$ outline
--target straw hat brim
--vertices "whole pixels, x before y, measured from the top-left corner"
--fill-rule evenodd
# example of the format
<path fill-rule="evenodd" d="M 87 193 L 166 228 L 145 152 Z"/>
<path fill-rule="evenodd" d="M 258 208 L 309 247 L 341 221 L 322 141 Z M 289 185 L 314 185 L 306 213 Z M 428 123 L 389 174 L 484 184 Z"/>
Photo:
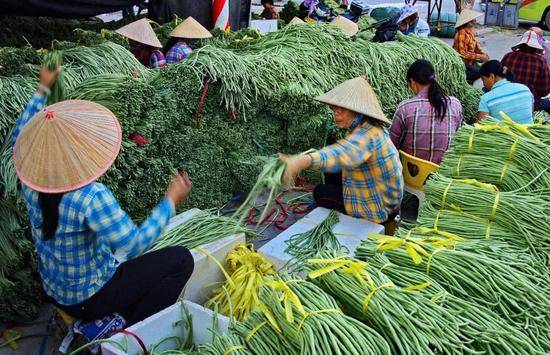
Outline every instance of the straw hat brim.
<path fill-rule="evenodd" d="M 302 24 L 306 22 L 304 21 L 299 18 L 295 16 L 288 24 L 288 26 L 293 25 Z"/>
<path fill-rule="evenodd" d="M 468 9 L 466 9 L 461 12 L 457 21 L 455 25 L 455 29 L 456 28 L 460 27 L 466 24 L 483 15 L 483 13 Z"/>
<path fill-rule="evenodd" d="M 346 36 L 351 37 L 357 34 L 359 30 L 358 25 L 354 22 L 342 16 L 337 16 L 330 24 L 339 28 Z"/>
<path fill-rule="evenodd" d="M 146 18 L 142 18 L 142 19 L 135 21 L 116 30 L 115 32 L 131 40 L 157 48 L 163 47 L 150 24 Z"/>
<path fill-rule="evenodd" d="M 384 113 L 375 92 L 365 78 L 360 77 L 348 80 L 326 93 L 322 95 L 315 97 L 315 100 L 330 105 L 345 108 L 357 113 L 362 114 L 387 124 L 391 123 Z"/>
<path fill-rule="evenodd" d="M 75 190 L 94 182 L 108 170 L 115 160 L 120 150 L 122 139 L 122 132 L 119 122 L 113 113 L 101 105 L 94 102 L 82 100 L 67 100 L 46 107 L 37 113 L 22 130 L 14 146 L 13 157 L 16 174 L 24 184 L 36 191 L 46 193 L 63 193 Z"/>
<path fill-rule="evenodd" d="M 517 44 L 512 47 L 512 49 L 516 49 L 523 44 L 525 44 L 530 47 L 536 49 L 540 50 L 544 50 L 544 49 L 540 44 L 538 41 L 537 37 L 538 37 L 536 33 L 532 31 L 527 31 L 527 32 L 523 34 L 521 40 Z M 528 33 L 531 32 L 533 33 Z"/>
<path fill-rule="evenodd" d="M 190 16 L 173 29 L 170 34 L 171 37 L 179 38 L 192 39 L 200 39 L 209 38 L 213 35 L 203 26 L 197 21 L 192 17 Z"/>

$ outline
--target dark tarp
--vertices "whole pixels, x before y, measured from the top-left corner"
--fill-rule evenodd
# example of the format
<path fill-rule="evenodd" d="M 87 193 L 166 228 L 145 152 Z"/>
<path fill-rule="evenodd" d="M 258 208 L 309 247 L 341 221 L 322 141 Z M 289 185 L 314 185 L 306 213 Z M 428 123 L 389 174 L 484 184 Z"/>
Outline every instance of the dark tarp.
<path fill-rule="evenodd" d="M 42 16 L 64 18 L 78 18 L 94 16 L 101 14 L 117 11 L 143 2 L 143 0 L 0 0 L 0 15 L 19 16 Z"/>

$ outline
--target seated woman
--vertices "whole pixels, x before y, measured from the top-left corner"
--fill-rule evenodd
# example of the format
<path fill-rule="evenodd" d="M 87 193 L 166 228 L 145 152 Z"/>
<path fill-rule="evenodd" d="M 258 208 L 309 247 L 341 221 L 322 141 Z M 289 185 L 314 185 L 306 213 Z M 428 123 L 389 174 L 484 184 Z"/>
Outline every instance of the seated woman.
<path fill-rule="evenodd" d="M 499 113 L 502 111 L 509 116 L 516 122 L 522 124 L 533 124 L 533 119 L 534 97 L 528 87 L 522 84 L 512 82 L 515 79 L 513 73 L 496 60 L 492 60 L 482 65 L 480 72 L 484 87 L 488 90 L 480 99 L 477 118 L 479 122 L 488 115 L 497 119 L 502 119 Z"/>
<path fill-rule="evenodd" d="M 152 68 L 158 68 L 166 66 L 166 61 L 163 53 L 157 48 L 162 48 L 162 45 L 158 39 L 154 31 L 146 18 L 142 18 L 118 29 L 115 32 L 127 38 L 128 38 L 131 53 L 145 66 Z"/>
<path fill-rule="evenodd" d="M 319 206 L 337 210 L 343 213 L 377 223 L 391 222 L 397 213 L 403 194 L 403 178 L 399 155 L 383 125 L 389 122 L 382 110 L 375 93 L 363 76 L 344 82 L 329 92 L 315 99 L 329 105 L 333 112 L 335 122 L 338 127 L 348 130 L 348 135 L 334 144 L 308 154 L 289 157 L 282 155 L 281 159 L 287 162 L 284 179 L 287 184 L 292 184 L 296 176 L 303 170 L 312 167 L 327 173 L 326 184 L 318 185 L 315 189 L 313 195 Z"/>
<path fill-rule="evenodd" d="M 75 318 L 87 321 L 98 320 L 116 313 L 125 319 L 127 326 L 140 321 L 174 303 L 191 275 L 194 265 L 192 254 L 184 247 L 171 247 L 152 252 L 146 252 L 159 237 L 175 211 L 175 207 L 186 199 L 191 187 L 187 179 L 176 175 L 169 186 L 165 196 L 141 225 L 136 225 L 121 207 L 107 186 L 96 182 L 114 162 L 121 145 L 121 128 L 115 116 L 101 105 L 88 101 L 64 101 L 48 107 L 44 107 L 47 96 L 60 70 L 50 71 L 43 66 L 39 78 L 40 86 L 18 118 L 13 136 L 15 170 L 21 182 L 22 196 L 27 209 L 37 256 L 38 267 L 46 294 L 50 297 L 56 306 Z M 105 326 L 106 322 L 95 322 L 96 327 Z M 106 329 L 97 329 L 99 335 Z"/>
<path fill-rule="evenodd" d="M 457 31 L 455 37 L 454 36 L 453 48 L 461 57 L 465 64 L 467 80 L 471 85 L 480 78 L 479 69 L 475 64 L 479 62 L 487 62 L 490 58 L 482 49 L 477 41 L 475 29 L 478 17 L 482 16 L 484 14 L 468 9 L 466 9 L 461 12 L 456 24 L 455 27 Z"/>
<path fill-rule="evenodd" d="M 208 38 L 212 37 L 211 33 L 191 16 L 190 16 L 171 31 L 170 38 L 163 49 L 166 59 L 167 64 L 172 64 L 177 63 L 185 59 L 192 53 L 192 49 L 190 46 L 189 40 L 195 41 L 193 40 Z"/>
<path fill-rule="evenodd" d="M 416 96 L 400 103 L 397 108 L 390 130 L 390 136 L 396 148 L 414 156 L 438 164 L 442 161 L 444 155 L 450 145 L 453 134 L 460 128 L 462 120 L 462 109 L 460 101 L 454 97 L 446 96 L 443 90 L 438 84 L 434 67 L 428 60 L 418 60 L 410 66 L 405 78 Z"/>
<path fill-rule="evenodd" d="M 397 23 L 401 32 L 406 35 L 413 34 L 424 37 L 429 37 L 431 32 L 428 23 L 419 17 L 418 10 L 413 6 L 408 3 L 400 9 L 399 17 Z"/>
<path fill-rule="evenodd" d="M 264 8 L 263 12 L 261 13 L 260 17 L 266 20 L 275 20 L 279 19 L 279 14 L 276 7 L 275 8 L 273 0 L 261 0 L 261 3 Z"/>

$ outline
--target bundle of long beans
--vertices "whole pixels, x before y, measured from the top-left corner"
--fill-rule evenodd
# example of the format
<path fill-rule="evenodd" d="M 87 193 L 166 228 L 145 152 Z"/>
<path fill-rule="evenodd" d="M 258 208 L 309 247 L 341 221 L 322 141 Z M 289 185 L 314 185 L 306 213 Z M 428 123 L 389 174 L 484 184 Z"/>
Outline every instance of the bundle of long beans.
<path fill-rule="evenodd" d="M 325 254 L 323 258 L 310 260 L 308 264 L 309 277 L 324 290 L 337 299 L 344 309 L 346 313 L 369 324 L 376 331 L 389 341 L 393 353 L 412 354 L 460 353 L 471 350 L 467 344 L 468 340 L 460 328 L 460 322 L 441 306 L 427 298 L 417 293 L 407 291 L 395 286 L 387 276 L 367 264 L 345 255 Z"/>
<path fill-rule="evenodd" d="M 293 257 L 293 261 L 297 267 L 303 266 L 307 259 L 311 258 L 323 251 L 340 251 L 342 247 L 336 236 L 332 230 L 335 225 L 339 222 L 338 212 L 331 210 L 327 218 L 310 230 L 302 233 L 291 236 L 288 240 L 284 241 L 287 245 L 285 252 Z"/>
<path fill-rule="evenodd" d="M 238 320 L 242 320 L 257 307 L 259 300 L 258 296 L 260 288 L 264 283 L 264 280 L 267 276 L 276 274 L 272 263 L 260 254 L 254 251 L 253 245 L 240 245 L 226 255 L 225 270 L 230 278 L 225 282 L 223 286 L 214 291 L 214 295 L 206 302 L 205 307 L 212 308 L 216 305 L 219 312 L 227 316 L 231 312 L 231 316 Z"/>
<path fill-rule="evenodd" d="M 50 89 L 51 91 L 47 98 L 46 103 L 48 105 L 64 100 L 66 95 L 66 90 L 65 75 L 64 70 L 61 70 L 56 79 L 54 83 Z M 44 56 L 44 64 L 49 71 L 53 71 L 62 66 L 62 53 L 59 51 L 49 51 Z"/>
<path fill-rule="evenodd" d="M 412 268 L 393 264 L 382 254 L 372 254 L 372 250 L 360 245 L 356 250 L 355 257 L 360 260 L 368 262 L 370 266 L 381 271 L 398 286 L 410 292 L 415 292 L 434 301 L 439 304 L 457 318 L 461 324 L 461 331 L 473 340 L 472 347 L 476 350 L 492 354 L 516 353 L 525 354 L 544 353 L 544 349 L 536 345 L 518 328 L 513 327 L 497 314 L 489 309 L 476 303 L 455 296 L 447 292 L 444 287 L 423 272 Z"/>
<path fill-rule="evenodd" d="M 113 93 L 120 88 L 123 84 L 132 79 L 129 75 L 117 73 L 110 73 L 108 74 L 103 74 L 97 75 L 87 78 L 80 83 L 72 90 L 68 96 L 71 99 L 80 99 L 93 101 L 102 105 L 112 111 L 116 112 L 119 102 L 114 100 Z"/>
<path fill-rule="evenodd" d="M 550 239 L 550 203 L 545 199 L 541 199 L 528 193 L 501 192 L 493 185 L 482 184 L 475 180 L 455 180 L 444 177 L 439 174 L 433 174 L 424 187 L 426 198 L 434 207 L 441 209 L 450 208 L 462 211 L 478 217 L 488 219 L 505 228 L 518 234 L 518 238 L 525 238 L 532 249 L 548 250 Z"/>
<path fill-rule="evenodd" d="M 230 333 L 228 334 L 215 333 L 214 336 L 213 341 L 210 343 L 203 344 L 199 346 L 199 354 L 210 355 L 225 355 L 229 354 L 240 355 L 249 355 L 253 354 L 246 346 L 244 340 L 239 335 Z"/>
<path fill-rule="evenodd" d="M 343 314 L 335 300 L 321 289 L 313 284 L 304 280 L 294 279 L 287 275 L 283 275 L 267 283 L 261 290 L 260 297 L 263 307 L 262 311 L 269 320 L 269 324 L 277 329 L 284 335 L 288 342 L 294 342 L 300 350 L 300 354 L 308 355 L 323 354 L 351 354 L 355 355 L 372 354 L 390 354 L 390 349 L 385 340 L 375 331 L 354 319 Z"/>
<path fill-rule="evenodd" d="M 256 234 L 238 222 L 231 218 L 220 216 L 216 216 L 207 211 L 202 211 L 195 214 L 184 222 L 164 233 L 160 239 L 156 241 L 150 249 L 150 251 L 158 250 L 170 246 L 183 246 L 190 249 L 203 245 L 234 234 L 243 233 L 254 238 Z"/>
<path fill-rule="evenodd" d="M 409 252 L 404 247 L 384 248 L 370 240 L 362 241 L 363 255 L 373 255 L 377 250 L 384 249 L 383 254 L 393 264 L 418 270 L 426 273 L 454 296 L 482 305 L 494 311 L 518 328 L 522 329 L 538 342 L 537 346 L 543 346 L 548 343 L 548 332 L 550 324 L 547 315 L 550 310 L 550 302 L 546 296 L 550 290 L 550 286 L 547 280 L 543 279 L 537 283 L 533 281 L 533 277 L 522 272 L 498 260 L 481 254 L 457 249 L 435 248 L 431 245 L 419 242 L 407 242 L 403 246 L 414 243 L 425 251 L 427 256 L 421 257 L 420 262 L 413 260 Z"/>

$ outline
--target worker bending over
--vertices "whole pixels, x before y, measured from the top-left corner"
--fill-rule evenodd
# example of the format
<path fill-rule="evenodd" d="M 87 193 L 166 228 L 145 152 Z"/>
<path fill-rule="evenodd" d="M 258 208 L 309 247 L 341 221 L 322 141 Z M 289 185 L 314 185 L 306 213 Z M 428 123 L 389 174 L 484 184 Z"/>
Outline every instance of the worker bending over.
<path fill-rule="evenodd" d="M 130 46 L 130 51 L 140 63 L 151 68 L 160 68 L 166 66 L 166 61 L 163 53 L 158 49 L 163 47 L 162 46 L 150 24 L 146 18 L 142 18 L 118 29 L 115 32 L 127 38 Z"/>
<path fill-rule="evenodd" d="M 482 16 L 484 14 L 468 9 L 466 9 L 461 12 L 459 17 L 455 26 L 457 32 L 454 38 L 453 48 L 461 57 L 465 63 L 467 80 L 471 85 L 480 78 L 479 67 L 475 64 L 480 62 L 484 63 L 489 60 L 489 56 L 483 51 L 478 42 L 475 29 L 478 17 Z"/>
<path fill-rule="evenodd" d="M 392 222 L 398 211 L 403 194 L 403 181 L 402 170 L 398 152 L 394 146 L 384 125 L 389 123 L 370 84 L 362 76 L 345 82 L 323 95 L 319 96 L 315 100 L 328 104 L 333 112 L 335 122 L 337 126 L 348 131 L 348 135 L 334 144 L 308 154 L 289 157 L 281 154 L 280 159 L 286 161 L 287 165 L 283 180 L 290 185 L 301 171 L 312 167 L 325 172 L 325 184 L 316 186 L 313 195 L 319 206 L 337 210 L 343 213 L 377 223 Z"/>
<path fill-rule="evenodd" d="M 40 86 L 27 104 L 17 121 L 14 133 L 14 165 L 21 184 L 21 190 L 27 210 L 37 254 L 38 266 L 44 289 L 56 306 L 77 319 L 92 321 L 116 313 L 123 317 L 127 325 L 138 322 L 174 303 L 177 299 L 193 271 L 194 261 L 189 251 L 182 247 L 171 247 L 147 253 L 148 249 L 159 237 L 175 211 L 175 207 L 186 199 L 191 187 L 187 178 L 174 176 L 165 195 L 143 223 L 136 225 L 121 207 L 106 185 L 96 182 L 114 162 L 121 145 L 121 128 L 115 116 L 101 105 L 88 101 L 70 100 L 44 107 L 46 98 L 60 70 L 50 71 L 42 66 L 39 78 Z"/>
<path fill-rule="evenodd" d="M 190 16 L 170 32 L 170 37 L 163 50 L 166 57 L 167 64 L 172 64 L 177 63 L 185 59 L 192 53 L 191 42 L 199 39 L 203 39 L 212 37 L 211 33 L 191 16 Z"/>

